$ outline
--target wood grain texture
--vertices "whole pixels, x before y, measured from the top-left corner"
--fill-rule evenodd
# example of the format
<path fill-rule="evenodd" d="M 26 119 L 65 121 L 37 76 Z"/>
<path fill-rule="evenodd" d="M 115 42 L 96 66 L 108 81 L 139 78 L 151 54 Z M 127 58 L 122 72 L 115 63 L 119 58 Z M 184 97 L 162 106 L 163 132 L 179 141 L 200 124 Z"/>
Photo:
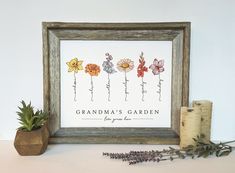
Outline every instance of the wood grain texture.
<path fill-rule="evenodd" d="M 28 132 L 28 131 L 17 130 L 15 138 L 14 143 L 15 148 L 19 154 L 23 156 L 38 155 L 44 153 L 47 148 L 48 143 L 49 133 L 47 128 L 48 127 L 44 125 L 39 129 Z"/>
<path fill-rule="evenodd" d="M 179 138 L 177 137 L 166 137 L 168 136 L 163 137 L 159 137 L 157 136 L 153 137 L 129 136 L 124 137 L 116 136 L 89 136 L 83 137 L 85 136 L 73 137 L 54 137 L 54 136 L 49 139 L 49 143 L 54 144 L 105 144 L 109 143 L 120 144 L 150 144 L 148 145 L 157 144 L 168 144 L 170 145 L 179 144 Z"/>
<path fill-rule="evenodd" d="M 177 134 L 169 128 L 117 128 L 119 127 L 114 128 L 110 127 L 104 128 L 105 127 L 101 127 L 99 128 L 62 128 L 57 131 L 55 135 L 56 136 L 100 136 L 136 136 L 136 135 L 144 137 L 147 135 L 148 136 L 157 136 L 162 137 L 166 136 L 177 137 Z"/>
<path fill-rule="evenodd" d="M 171 40 L 171 41 L 178 35 L 180 31 L 164 30 L 126 30 L 124 31 L 119 29 L 115 30 L 86 30 L 78 30 L 70 29 L 66 30 L 60 29 L 58 29 L 52 32 L 56 35 L 56 36 L 62 40 L 108 40 L 106 39 L 113 40 L 129 40 L 127 41 L 133 40 L 131 41 L 139 40 L 144 41 L 153 40 L 157 40 L 162 41 Z"/>
<path fill-rule="evenodd" d="M 49 22 L 43 22 L 43 43 L 44 87 L 44 110 L 50 112 L 49 122 L 50 140 L 51 143 L 126 143 L 161 144 L 179 144 L 180 106 L 188 106 L 189 78 L 189 66 L 190 44 L 190 22 L 155 23 L 71 23 Z M 60 40 L 139 40 L 172 41 L 172 88 L 171 121 L 171 128 L 61 128 L 60 123 L 60 107 L 61 103 L 60 92 Z"/>
<path fill-rule="evenodd" d="M 182 97 L 184 97 L 182 86 L 181 84 L 184 82 L 183 76 L 178 74 L 182 74 L 183 70 L 182 71 L 183 65 L 183 31 L 181 31 L 181 32 L 172 42 L 172 87 L 171 91 L 172 95 L 171 108 L 171 126 L 178 135 L 180 132 L 179 128 L 180 120 L 180 119 L 178 115 L 180 114 L 180 108 L 182 104 Z"/>
<path fill-rule="evenodd" d="M 59 38 L 52 32 L 54 31 L 49 31 L 49 39 L 48 37 L 49 43 L 49 56 L 50 54 L 49 62 L 50 70 L 49 68 L 50 87 L 50 107 L 49 130 L 52 135 L 53 134 L 60 128 L 60 43 Z"/>

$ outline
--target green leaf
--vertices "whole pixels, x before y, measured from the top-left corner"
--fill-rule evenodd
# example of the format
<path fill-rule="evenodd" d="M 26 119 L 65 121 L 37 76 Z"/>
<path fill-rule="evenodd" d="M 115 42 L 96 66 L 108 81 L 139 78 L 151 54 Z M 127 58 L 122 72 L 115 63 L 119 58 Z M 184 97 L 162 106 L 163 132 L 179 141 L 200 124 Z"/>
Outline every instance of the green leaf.
<path fill-rule="evenodd" d="M 207 150 L 203 153 L 203 157 L 206 158 L 210 155 L 210 151 L 208 150 Z"/>
<path fill-rule="evenodd" d="M 202 156 L 204 156 L 205 152 L 204 150 L 200 151 L 199 150 L 198 157 L 198 158 Z"/>
<path fill-rule="evenodd" d="M 220 153 L 219 157 L 224 156 L 226 156 L 230 154 L 232 152 L 228 150 L 226 151 L 224 151 Z"/>
<path fill-rule="evenodd" d="M 16 112 L 19 117 L 18 118 L 19 123 L 22 125 L 22 126 L 18 128 L 27 131 L 31 131 L 40 127 L 45 123 L 48 118 L 47 113 L 46 113 L 41 110 L 37 110 L 35 113 L 33 107 L 31 106 L 31 102 L 27 105 L 23 100 L 21 101 L 22 107 L 18 107 L 19 111 Z"/>

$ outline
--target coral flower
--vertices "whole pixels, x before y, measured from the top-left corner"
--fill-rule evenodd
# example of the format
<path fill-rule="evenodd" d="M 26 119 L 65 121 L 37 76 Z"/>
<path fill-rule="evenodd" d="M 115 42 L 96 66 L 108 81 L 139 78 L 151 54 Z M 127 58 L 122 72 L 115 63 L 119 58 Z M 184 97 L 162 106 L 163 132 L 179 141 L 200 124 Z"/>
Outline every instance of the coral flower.
<path fill-rule="evenodd" d="M 100 72 L 100 67 L 98 65 L 94 64 L 87 64 L 85 68 L 85 72 L 88 73 L 92 76 L 98 76 L 98 75 Z"/>
<path fill-rule="evenodd" d="M 145 61 L 143 56 L 143 52 L 141 52 L 139 62 L 140 63 L 137 68 L 137 76 L 140 77 L 141 77 L 141 84 L 140 84 L 142 91 L 141 90 L 142 96 L 142 101 L 144 101 L 144 94 L 148 92 L 145 90 L 145 85 L 148 83 L 144 82 L 144 73 L 148 71 L 148 69 L 145 65 Z"/>
<path fill-rule="evenodd" d="M 151 69 L 153 74 L 156 75 L 157 75 L 164 71 L 164 66 L 163 68 L 164 64 L 164 60 L 159 60 L 159 61 L 156 59 L 154 59 L 153 64 L 151 64 L 149 68 Z"/>
<path fill-rule="evenodd" d="M 82 65 L 83 61 L 78 61 L 78 59 L 76 58 L 74 58 L 65 64 L 69 65 L 67 66 L 69 67 L 68 72 L 73 72 L 73 70 L 76 74 L 79 70 L 83 70 L 83 66 Z"/>
<path fill-rule="evenodd" d="M 117 67 L 119 71 L 123 72 L 127 72 L 131 71 L 134 67 L 134 62 L 131 60 L 127 58 L 126 59 L 122 59 L 117 63 Z"/>
<path fill-rule="evenodd" d="M 93 80 L 93 76 L 98 76 L 98 75 L 100 72 L 100 67 L 98 65 L 94 64 L 87 64 L 85 68 L 85 72 L 90 74 L 91 78 L 91 88 L 89 90 L 91 93 L 91 101 L 93 101 L 94 87 Z"/>
<path fill-rule="evenodd" d="M 148 69 L 145 65 L 145 61 L 143 56 L 143 52 L 142 52 L 140 57 L 139 62 L 140 63 L 137 68 L 137 76 L 140 77 L 144 77 L 144 72 L 147 72 L 148 70 Z"/>

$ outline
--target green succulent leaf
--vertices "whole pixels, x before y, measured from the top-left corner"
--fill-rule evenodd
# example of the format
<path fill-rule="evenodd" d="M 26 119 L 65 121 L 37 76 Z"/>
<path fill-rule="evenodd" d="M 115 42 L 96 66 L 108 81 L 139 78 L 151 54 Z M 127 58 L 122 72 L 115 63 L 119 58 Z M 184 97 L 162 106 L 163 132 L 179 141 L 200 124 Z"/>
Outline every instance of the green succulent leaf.
<path fill-rule="evenodd" d="M 40 128 L 41 126 L 45 124 L 48 118 L 48 114 L 42 111 L 43 110 L 38 110 L 35 112 L 34 113 L 34 109 L 31 105 L 31 102 L 27 105 L 23 100 L 21 101 L 22 107 L 18 107 L 19 111 L 16 112 L 19 117 L 18 116 L 18 120 L 21 126 L 18 129 L 26 131 L 32 131 L 32 130 Z"/>

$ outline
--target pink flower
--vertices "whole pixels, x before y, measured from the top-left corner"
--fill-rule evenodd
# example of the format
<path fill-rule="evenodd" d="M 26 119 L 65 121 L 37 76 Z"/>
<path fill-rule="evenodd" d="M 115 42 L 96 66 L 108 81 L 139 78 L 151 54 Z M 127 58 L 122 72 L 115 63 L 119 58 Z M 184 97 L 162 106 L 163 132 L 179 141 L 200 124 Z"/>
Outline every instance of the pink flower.
<path fill-rule="evenodd" d="M 149 68 L 153 71 L 151 72 L 155 75 L 157 75 L 164 71 L 164 66 L 163 68 L 164 64 L 164 60 L 159 60 L 159 61 L 155 58 L 153 62 L 154 63 L 149 66 Z"/>

